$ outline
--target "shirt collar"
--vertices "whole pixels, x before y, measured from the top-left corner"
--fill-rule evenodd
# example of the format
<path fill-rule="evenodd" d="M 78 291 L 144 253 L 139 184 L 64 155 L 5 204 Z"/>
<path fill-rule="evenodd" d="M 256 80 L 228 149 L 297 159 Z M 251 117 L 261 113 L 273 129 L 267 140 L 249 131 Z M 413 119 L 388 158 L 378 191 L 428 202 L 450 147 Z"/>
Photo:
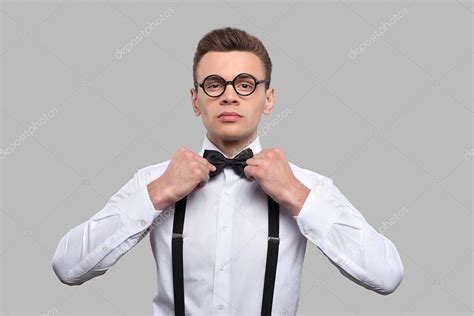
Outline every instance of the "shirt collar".
<path fill-rule="evenodd" d="M 201 158 L 202 157 L 205 149 L 214 150 L 221 152 L 225 157 L 229 158 L 233 158 L 234 157 L 229 157 L 222 152 L 215 144 L 210 141 L 206 132 L 200 153 Z M 237 152 L 234 154 L 236 155 L 247 148 L 251 148 L 254 155 L 262 150 L 260 142 L 259 135 L 257 134 L 255 139 L 249 144 L 242 148 Z"/>

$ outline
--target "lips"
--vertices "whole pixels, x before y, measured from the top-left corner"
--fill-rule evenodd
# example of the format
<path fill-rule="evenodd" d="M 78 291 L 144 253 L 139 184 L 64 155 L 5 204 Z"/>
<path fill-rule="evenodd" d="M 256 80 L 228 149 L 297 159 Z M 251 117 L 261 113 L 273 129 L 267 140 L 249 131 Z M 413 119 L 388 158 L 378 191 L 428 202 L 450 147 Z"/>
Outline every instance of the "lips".
<path fill-rule="evenodd" d="M 219 118 L 223 116 L 234 116 L 241 117 L 243 116 L 236 112 L 228 112 L 226 111 L 221 113 L 218 115 L 218 119 Z"/>

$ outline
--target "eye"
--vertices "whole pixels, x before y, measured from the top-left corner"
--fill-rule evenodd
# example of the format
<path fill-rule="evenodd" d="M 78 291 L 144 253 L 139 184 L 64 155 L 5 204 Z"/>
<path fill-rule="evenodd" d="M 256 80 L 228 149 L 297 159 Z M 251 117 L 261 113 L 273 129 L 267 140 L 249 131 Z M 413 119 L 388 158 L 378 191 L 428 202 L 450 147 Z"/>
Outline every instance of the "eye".
<path fill-rule="evenodd" d="M 245 90 L 249 90 L 253 89 L 253 83 L 245 81 L 244 81 L 237 83 L 237 88 L 243 89 Z"/>
<path fill-rule="evenodd" d="M 219 89 L 222 88 L 222 83 L 217 81 L 211 81 L 207 83 L 206 82 L 205 88 L 211 90 Z"/>

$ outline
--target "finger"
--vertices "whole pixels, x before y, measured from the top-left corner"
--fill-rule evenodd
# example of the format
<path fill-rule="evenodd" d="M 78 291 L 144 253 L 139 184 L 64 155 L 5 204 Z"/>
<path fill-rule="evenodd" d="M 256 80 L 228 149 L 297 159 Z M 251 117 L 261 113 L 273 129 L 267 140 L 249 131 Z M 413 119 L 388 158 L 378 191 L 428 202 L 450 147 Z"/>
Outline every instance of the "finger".
<path fill-rule="evenodd" d="M 199 165 L 199 168 L 202 173 L 201 181 L 208 181 L 209 179 L 209 172 L 210 174 L 209 168 L 207 160 L 206 162 Z"/>
<path fill-rule="evenodd" d="M 210 163 L 206 160 L 206 161 L 203 166 L 205 172 L 208 173 L 211 171 L 216 171 L 217 167 Z"/>
<path fill-rule="evenodd" d="M 201 165 L 199 166 L 201 170 L 202 170 L 204 175 L 203 176 L 201 179 L 201 182 L 206 182 L 210 180 L 210 171 L 215 171 L 217 168 L 211 164 L 206 160 L 206 164 L 205 165 Z"/>
<path fill-rule="evenodd" d="M 216 169 L 216 167 L 210 163 L 209 162 L 207 159 L 200 156 L 199 155 L 199 159 L 198 159 L 201 164 L 208 170 L 206 171 L 212 170 L 210 171 L 215 171 Z"/>
<path fill-rule="evenodd" d="M 217 169 L 217 167 L 212 164 L 208 162 L 207 163 L 209 170 L 214 171 L 218 170 Z"/>
<path fill-rule="evenodd" d="M 255 176 L 255 171 L 257 167 L 253 166 L 251 166 L 247 165 L 244 169 L 244 172 L 247 177 L 253 179 L 253 180 L 255 179 L 254 174 Z"/>
<path fill-rule="evenodd" d="M 247 158 L 246 163 L 249 165 L 253 166 L 257 166 L 261 163 L 262 159 L 263 158 L 253 157 L 248 159 Z"/>
<path fill-rule="evenodd" d="M 209 163 L 207 159 L 204 158 L 199 156 L 197 160 L 199 164 L 199 168 L 203 170 L 205 173 L 209 173 L 210 169 L 212 171 L 215 171 L 216 168 L 211 164 Z"/>

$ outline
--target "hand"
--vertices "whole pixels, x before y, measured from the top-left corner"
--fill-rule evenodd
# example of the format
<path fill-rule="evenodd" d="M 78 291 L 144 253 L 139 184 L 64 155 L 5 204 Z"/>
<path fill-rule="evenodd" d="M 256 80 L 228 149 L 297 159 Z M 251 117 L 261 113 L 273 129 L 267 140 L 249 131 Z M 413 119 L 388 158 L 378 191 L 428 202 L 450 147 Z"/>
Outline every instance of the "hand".
<path fill-rule="evenodd" d="M 256 180 L 264 191 L 278 203 L 284 205 L 295 217 L 299 213 L 310 190 L 299 181 L 294 175 L 289 164 L 284 155 L 283 151 L 279 148 L 272 148 L 262 150 L 251 158 L 247 159 L 247 166 L 243 169 L 246 175 Z"/>
<path fill-rule="evenodd" d="M 177 150 L 162 176 L 148 184 L 148 191 L 151 199 L 156 209 L 161 209 L 167 205 L 177 202 L 192 191 L 201 188 L 209 179 L 209 171 L 216 171 L 216 167 L 211 164 L 204 158 L 190 150 L 183 147 Z"/>

